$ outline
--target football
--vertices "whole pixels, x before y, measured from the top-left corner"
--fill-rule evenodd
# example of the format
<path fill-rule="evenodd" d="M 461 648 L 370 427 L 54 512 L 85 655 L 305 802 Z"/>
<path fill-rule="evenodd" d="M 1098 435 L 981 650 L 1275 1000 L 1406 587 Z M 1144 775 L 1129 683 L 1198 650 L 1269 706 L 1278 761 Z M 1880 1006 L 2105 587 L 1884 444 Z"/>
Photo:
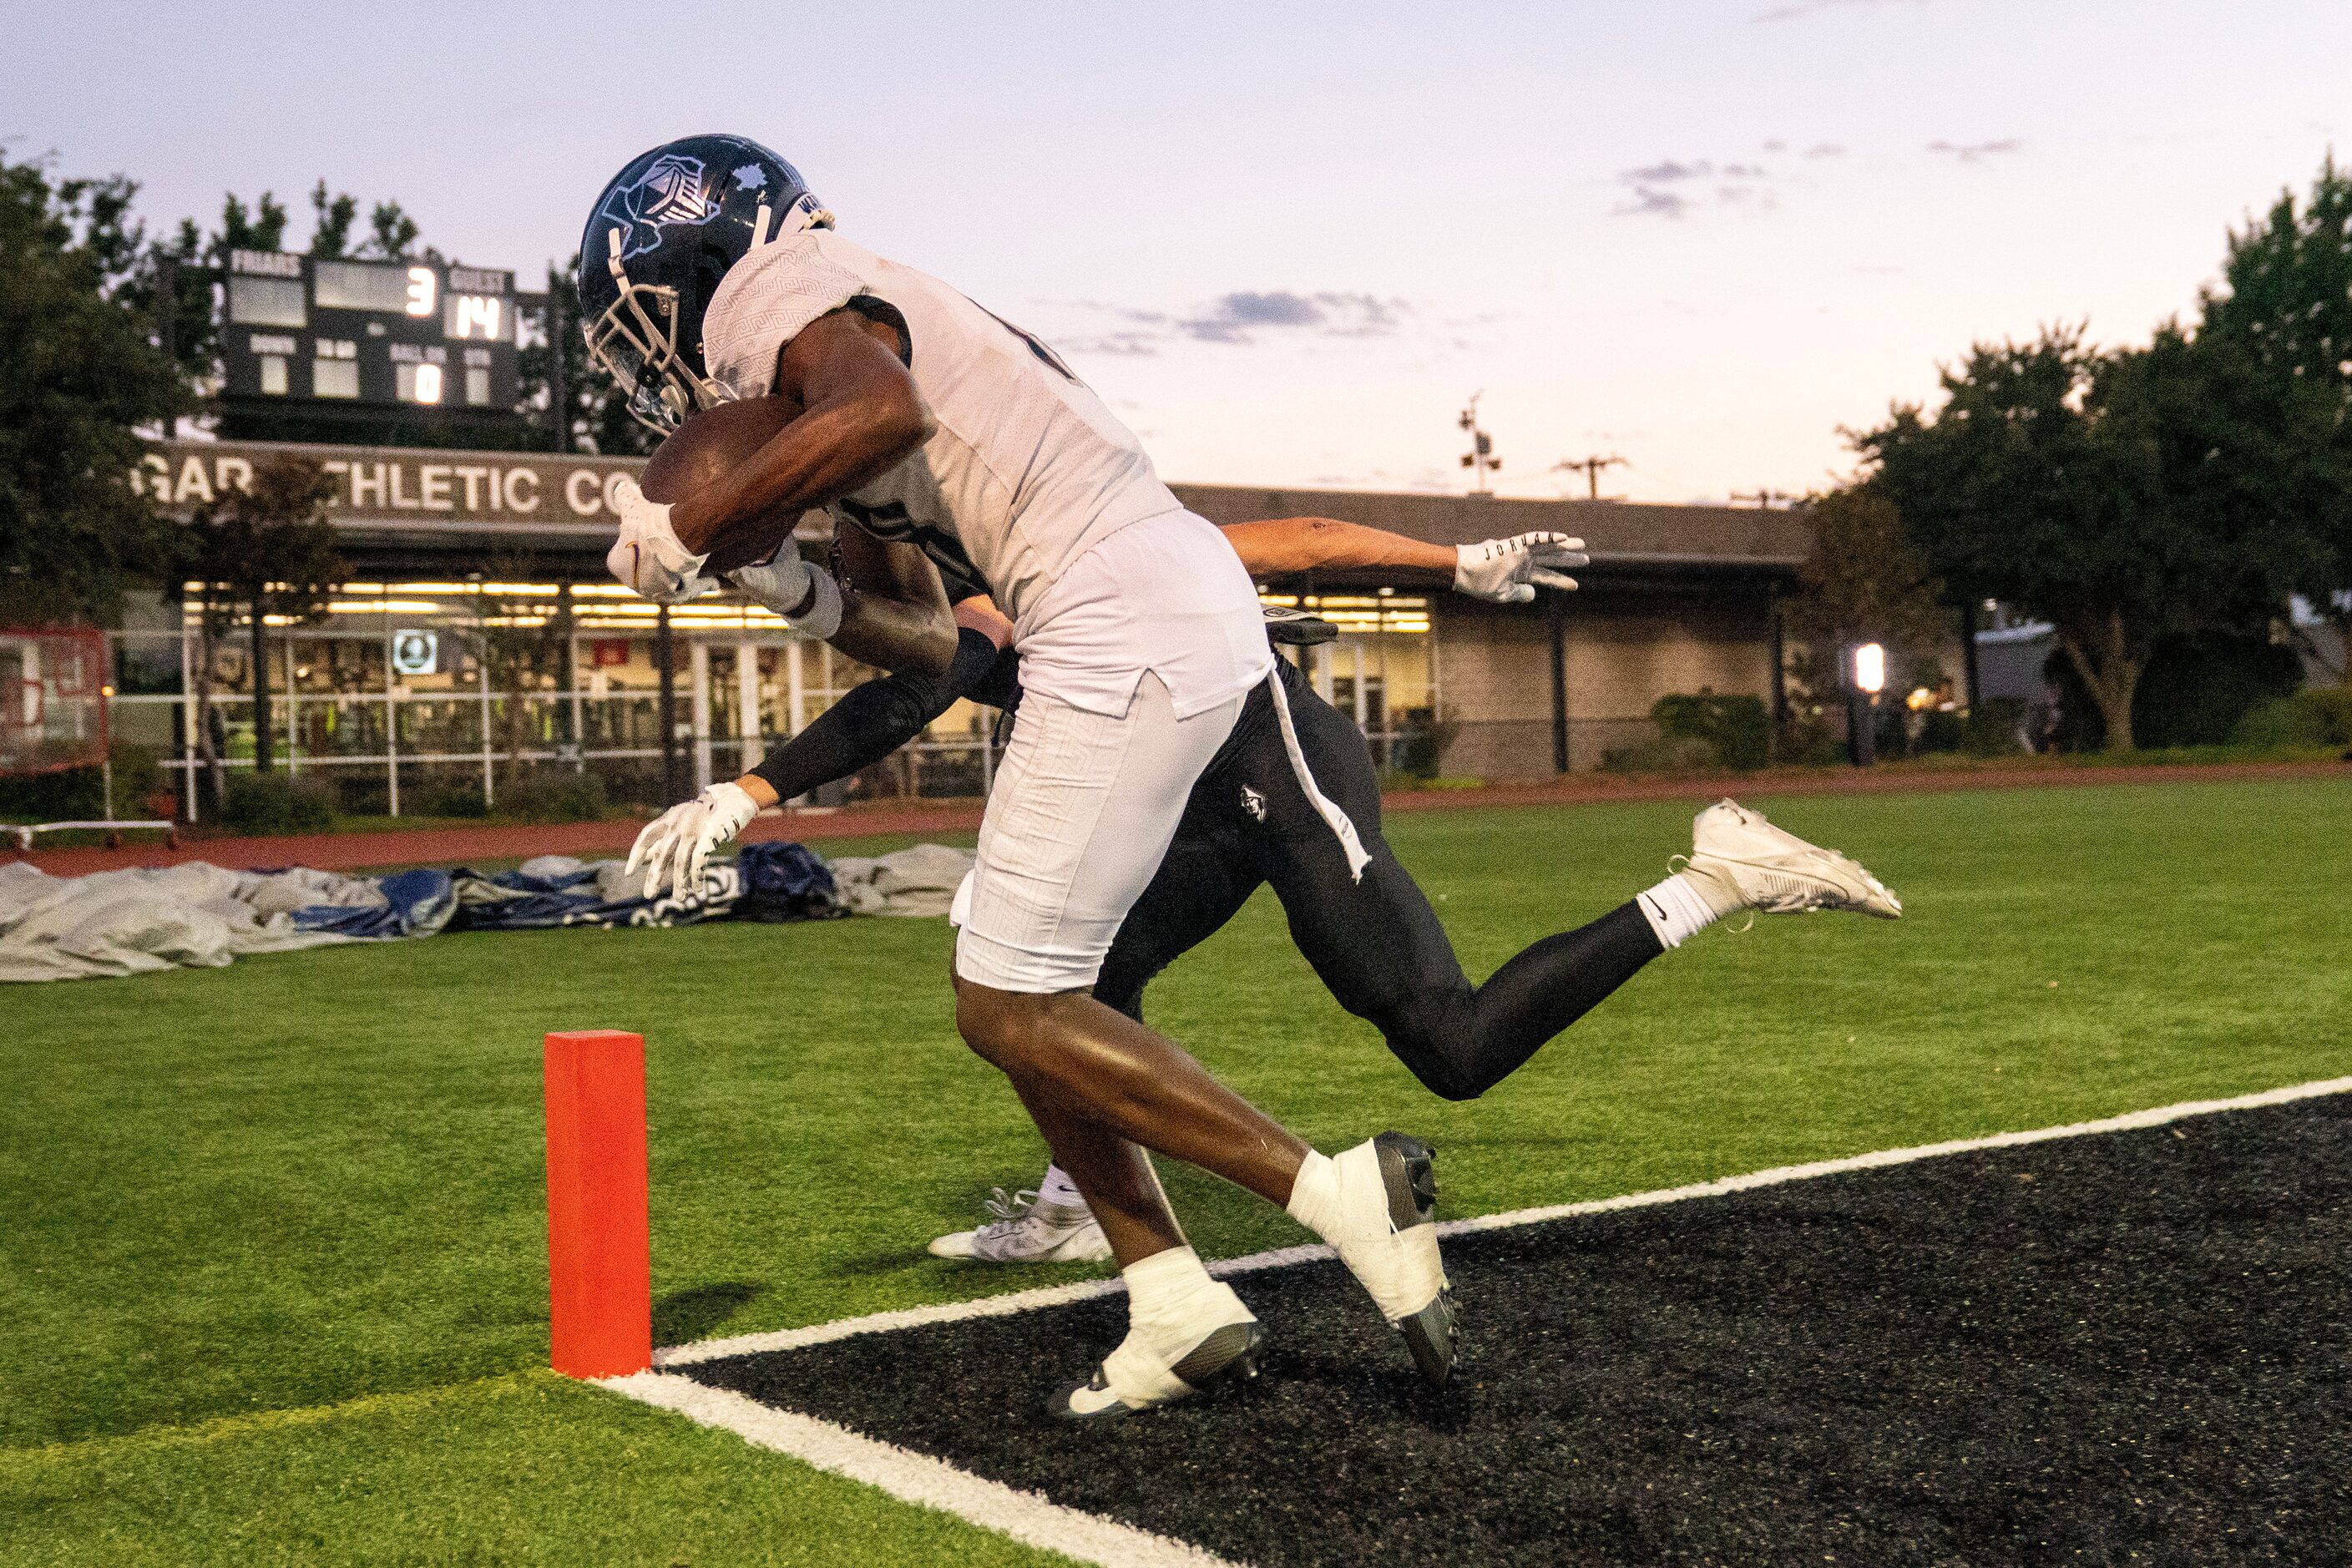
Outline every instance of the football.
<path fill-rule="evenodd" d="M 714 482 L 751 457 L 801 411 L 796 400 L 782 395 L 770 395 L 723 404 L 692 415 L 661 442 L 644 469 L 639 484 L 648 500 L 674 505 Z M 724 549 L 712 551 L 707 569 L 717 574 L 767 558 L 789 535 L 799 519 L 797 512 L 768 518 L 755 533 L 744 536 Z"/>

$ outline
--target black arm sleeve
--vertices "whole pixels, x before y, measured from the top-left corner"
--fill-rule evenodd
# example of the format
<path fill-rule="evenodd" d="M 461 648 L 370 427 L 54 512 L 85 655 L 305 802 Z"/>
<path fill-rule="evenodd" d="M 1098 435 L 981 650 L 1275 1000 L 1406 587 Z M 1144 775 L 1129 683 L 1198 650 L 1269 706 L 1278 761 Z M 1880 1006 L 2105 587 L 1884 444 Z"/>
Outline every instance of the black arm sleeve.
<path fill-rule="evenodd" d="M 854 689 L 785 744 L 772 752 L 752 772 L 774 788 L 781 799 L 790 800 L 818 786 L 850 775 L 887 756 L 982 682 L 997 661 L 999 651 L 988 637 L 967 627 L 960 632 L 957 654 L 947 674 L 934 677 L 903 673 L 882 677 Z"/>

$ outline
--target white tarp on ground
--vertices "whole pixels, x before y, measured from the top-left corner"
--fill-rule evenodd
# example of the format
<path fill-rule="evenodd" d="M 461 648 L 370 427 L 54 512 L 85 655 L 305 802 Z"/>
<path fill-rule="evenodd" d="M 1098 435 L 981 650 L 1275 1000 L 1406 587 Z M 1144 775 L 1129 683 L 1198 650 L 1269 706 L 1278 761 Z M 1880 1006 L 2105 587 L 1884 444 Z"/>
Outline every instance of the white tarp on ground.
<path fill-rule="evenodd" d="M 110 976 L 183 966 L 221 967 L 239 956 L 352 941 L 348 935 L 297 929 L 290 911 L 312 906 L 382 904 L 384 898 L 370 882 L 310 869 L 266 874 L 229 870 L 199 861 L 154 869 L 128 869 L 66 879 L 53 878 L 25 862 L 0 863 L 0 983 Z"/>
<path fill-rule="evenodd" d="M 830 861 L 839 901 L 853 915 L 943 917 L 949 913 L 954 892 L 975 861 L 974 852 L 926 843 L 875 858 L 842 858 Z"/>
<path fill-rule="evenodd" d="M 641 899 L 641 878 L 624 875 L 621 863 L 544 857 L 496 878 L 425 870 L 363 879 L 307 868 L 262 872 L 229 870 L 203 862 L 59 879 L 23 862 L 0 863 L 0 984 L 116 976 L 177 967 L 217 967 L 243 956 L 341 942 L 430 935 L 444 929 L 525 929 L 578 924 L 672 925 L 746 913 L 736 862 L 713 862 L 698 896 Z M 973 859 L 972 852 L 928 844 L 874 858 L 846 858 L 826 866 L 800 846 L 754 846 L 746 861 L 782 847 L 797 881 L 769 866 L 784 904 L 751 918 L 793 919 L 835 914 L 942 917 Z"/>

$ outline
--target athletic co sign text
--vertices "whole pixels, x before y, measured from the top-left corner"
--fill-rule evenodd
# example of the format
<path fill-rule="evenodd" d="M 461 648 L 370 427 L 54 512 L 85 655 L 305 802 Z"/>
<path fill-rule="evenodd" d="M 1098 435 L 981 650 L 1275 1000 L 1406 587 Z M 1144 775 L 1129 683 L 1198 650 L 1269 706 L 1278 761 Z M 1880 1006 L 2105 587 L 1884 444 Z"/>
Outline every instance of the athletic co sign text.
<path fill-rule="evenodd" d="M 641 472 L 644 460 L 510 453 L 289 446 L 267 443 L 173 441 L 153 443 L 131 479 L 134 489 L 175 510 L 215 501 L 222 493 L 246 487 L 257 464 L 286 456 L 315 462 L 336 482 L 332 507 L 350 516 L 385 519 L 437 516 L 464 521 L 568 521 L 611 517 L 611 487 L 621 478 Z"/>

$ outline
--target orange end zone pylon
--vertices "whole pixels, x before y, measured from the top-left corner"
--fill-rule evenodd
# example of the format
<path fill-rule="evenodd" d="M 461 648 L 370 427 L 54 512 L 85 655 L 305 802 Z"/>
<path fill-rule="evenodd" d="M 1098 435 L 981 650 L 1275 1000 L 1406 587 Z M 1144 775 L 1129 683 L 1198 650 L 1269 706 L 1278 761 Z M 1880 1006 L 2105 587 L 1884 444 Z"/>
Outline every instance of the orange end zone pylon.
<path fill-rule="evenodd" d="M 644 1043 L 641 1035 L 616 1031 L 550 1032 L 545 1037 L 545 1094 L 551 1295 L 551 1362 L 555 1371 L 582 1379 L 623 1375 L 649 1368 L 652 1348 Z"/>

